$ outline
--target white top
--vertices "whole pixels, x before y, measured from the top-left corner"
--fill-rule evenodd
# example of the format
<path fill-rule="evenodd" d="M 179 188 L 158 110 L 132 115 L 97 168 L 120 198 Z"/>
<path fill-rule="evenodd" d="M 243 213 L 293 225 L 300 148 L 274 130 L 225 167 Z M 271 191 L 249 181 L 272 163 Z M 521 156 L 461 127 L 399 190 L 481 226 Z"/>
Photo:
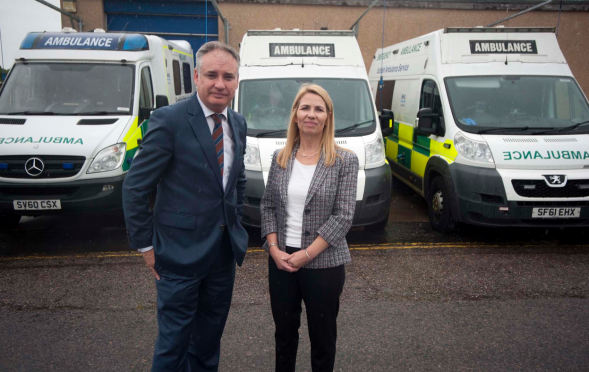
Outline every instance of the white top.
<path fill-rule="evenodd" d="M 234 154 L 234 142 L 232 139 L 232 131 L 227 119 L 227 109 L 226 107 L 220 115 L 222 118 L 224 153 L 223 188 L 225 191 L 232 165 Z M 206 107 L 197 94 L 195 94 L 206 118 L 211 134 L 212 135 L 214 127 L 214 119 L 211 117 L 215 112 Z M 137 250 L 142 253 L 153 249 L 153 245 L 148 247 L 139 249 Z"/>
<path fill-rule="evenodd" d="M 301 248 L 303 215 L 308 191 L 317 165 L 303 165 L 295 158 L 291 175 L 287 191 L 286 216 L 286 245 L 292 247 Z"/>

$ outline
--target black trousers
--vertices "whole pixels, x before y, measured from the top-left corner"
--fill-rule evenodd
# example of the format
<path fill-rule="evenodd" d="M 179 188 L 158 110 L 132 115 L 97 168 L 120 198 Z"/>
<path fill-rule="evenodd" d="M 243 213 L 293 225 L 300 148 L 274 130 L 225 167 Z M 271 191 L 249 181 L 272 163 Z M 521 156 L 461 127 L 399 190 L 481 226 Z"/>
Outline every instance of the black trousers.
<path fill-rule="evenodd" d="M 299 337 L 300 319 L 302 308 L 301 300 L 305 302 L 311 347 L 312 372 L 333 371 L 335 362 L 337 331 L 337 318 L 339 310 L 339 301 L 345 281 L 345 272 L 344 265 L 332 268 L 322 269 L 308 269 L 302 268 L 293 274 L 279 269 L 270 255 L 269 260 L 269 288 L 272 312 L 276 329 L 275 333 L 276 351 L 276 372 L 294 372 L 295 368 Z M 287 253 L 291 254 L 299 249 L 287 247 Z"/>

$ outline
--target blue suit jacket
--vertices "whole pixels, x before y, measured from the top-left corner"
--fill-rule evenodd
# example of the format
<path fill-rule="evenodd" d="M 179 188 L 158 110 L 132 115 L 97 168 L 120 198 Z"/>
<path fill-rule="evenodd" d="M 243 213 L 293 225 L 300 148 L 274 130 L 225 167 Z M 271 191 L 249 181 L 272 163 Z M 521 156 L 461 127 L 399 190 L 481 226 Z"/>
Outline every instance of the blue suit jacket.
<path fill-rule="evenodd" d="M 126 177 L 123 188 L 123 202 L 125 217 L 131 248 L 135 249 L 154 246 L 157 266 L 181 274 L 193 275 L 208 270 L 220 249 L 224 229 L 228 230 L 236 262 L 241 266 L 247 249 L 248 235 L 241 223 L 246 182 L 243 159 L 245 151 L 247 125 L 243 116 L 228 108 L 228 121 L 233 133 L 234 149 L 234 158 L 227 185 L 224 192 L 211 133 L 198 100 L 195 94 L 191 99 L 154 111 L 150 119 L 148 131 Z M 154 211 L 150 211 L 148 204 L 149 195 L 157 186 L 157 196 Z"/>

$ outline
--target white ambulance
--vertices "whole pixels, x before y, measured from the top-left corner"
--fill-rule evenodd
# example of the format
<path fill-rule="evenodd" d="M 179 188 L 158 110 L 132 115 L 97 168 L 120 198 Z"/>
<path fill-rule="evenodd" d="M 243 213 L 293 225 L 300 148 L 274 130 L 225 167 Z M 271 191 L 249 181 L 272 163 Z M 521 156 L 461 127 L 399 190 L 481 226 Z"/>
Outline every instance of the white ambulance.
<path fill-rule="evenodd" d="M 451 232 L 458 222 L 487 226 L 589 226 L 589 106 L 586 97 L 575 80 L 560 49 L 553 28 L 479 28 L 447 28 L 376 51 L 369 74 L 371 85 L 377 104 L 385 116 L 394 113 L 393 132 L 386 140 L 386 152 L 394 175 L 427 199 L 430 222 L 436 231 Z"/>
<path fill-rule="evenodd" d="M 147 129 L 149 114 L 156 108 L 188 98 L 194 91 L 193 75 L 194 57 L 190 44 L 185 41 L 168 41 L 155 36 L 136 34 L 120 34 L 100 32 L 80 33 L 71 30 L 60 33 L 30 33 L 24 40 L 15 58 L 15 62 L 0 93 L 0 226 L 5 227 L 17 225 L 22 215 L 58 214 L 115 210 L 122 207 L 121 186 L 140 142 Z"/>
<path fill-rule="evenodd" d="M 336 142 L 341 146 L 354 151 L 358 157 L 360 166 L 353 226 L 366 226 L 374 228 L 383 228 L 388 220 L 391 191 L 391 175 L 389 166 L 385 160 L 383 138 L 375 106 L 369 87 L 366 70 L 360 50 L 352 31 L 321 31 L 283 30 L 278 29 L 266 31 L 248 31 L 240 45 L 241 66 L 239 73 L 240 82 L 234 106 L 246 119 L 248 124 L 247 145 L 245 159 L 246 174 L 248 179 L 244 205 L 243 224 L 260 227 L 260 202 L 263 195 L 274 151 L 283 147 L 292 104 L 300 86 L 304 83 L 318 84 L 327 90 L 334 103 Z"/>

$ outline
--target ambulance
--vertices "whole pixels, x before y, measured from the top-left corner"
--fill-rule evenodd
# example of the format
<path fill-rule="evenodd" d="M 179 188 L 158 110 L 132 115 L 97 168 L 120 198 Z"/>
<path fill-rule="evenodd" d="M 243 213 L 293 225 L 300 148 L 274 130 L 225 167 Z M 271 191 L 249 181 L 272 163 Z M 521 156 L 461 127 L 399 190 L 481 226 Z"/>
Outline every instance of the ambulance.
<path fill-rule="evenodd" d="M 241 66 L 239 72 L 239 86 L 235 96 L 234 108 L 246 118 L 248 127 L 245 161 L 247 183 L 242 222 L 247 226 L 260 227 L 260 202 L 265 190 L 273 153 L 285 145 L 287 128 L 294 99 L 301 85 L 305 83 L 318 84 L 327 90 L 334 103 L 336 144 L 355 152 L 359 160 L 359 168 L 355 211 L 353 225 L 377 229 L 385 228 L 388 220 L 391 191 L 391 172 L 385 158 L 383 138 L 362 55 L 353 31 L 327 31 L 277 30 L 250 30 L 244 36 L 240 46 Z"/>
<path fill-rule="evenodd" d="M 391 164 L 393 175 L 408 185 L 427 200 L 429 220 L 436 231 L 451 232 L 459 222 L 483 226 L 561 227 L 568 226 L 589 226 L 589 107 L 587 99 L 573 76 L 559 47 L 554 28 L 477 28 L 447 28 L 376 51 L 369 74 L 371 87 L 383 116 L 394 117 L 390 122 L 393 132 L 386 140 L 386 154 Z"/>
<path fill-rule="evenodd" d="M 89 33 L 78 33 L 71 29 L 56 33 L 28 33 L 16 55 L 14 65 L 0 91 L 0 227 L 16 226 L 23 215 L 30 216 L 116 210 L 122 207 L 121 186 L 139 145 L 147 129 L 150 112 L 156 108 L 189 98 L 194 91 L 193 75 L 194 57 L 190 44 L 185 41 L 168 41 L 155 36 L 138 34 L 106 33 L 102 30 Z"/>

